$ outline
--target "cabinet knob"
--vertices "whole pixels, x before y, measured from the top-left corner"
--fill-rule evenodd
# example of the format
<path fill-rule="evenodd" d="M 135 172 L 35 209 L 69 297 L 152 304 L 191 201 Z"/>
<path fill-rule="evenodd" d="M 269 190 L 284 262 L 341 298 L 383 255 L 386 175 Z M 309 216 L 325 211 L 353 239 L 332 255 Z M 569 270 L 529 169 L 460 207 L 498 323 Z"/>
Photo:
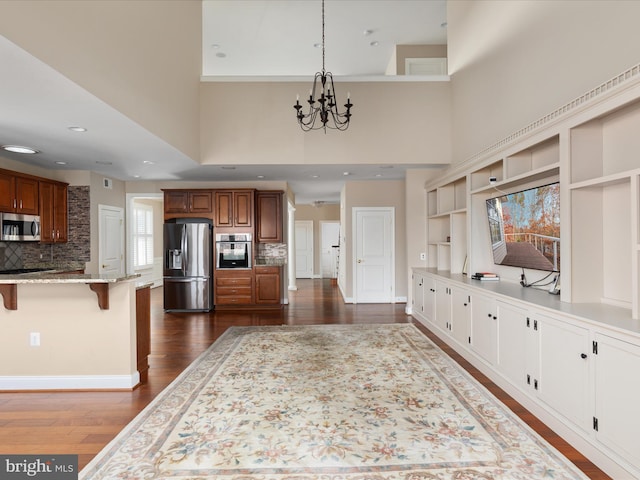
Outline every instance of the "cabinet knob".
<path fill-rule="evenodd" d="M 586 359 L 587 358 L 587 354 L 583 353 L 580 355 L 582 359 Z"/>

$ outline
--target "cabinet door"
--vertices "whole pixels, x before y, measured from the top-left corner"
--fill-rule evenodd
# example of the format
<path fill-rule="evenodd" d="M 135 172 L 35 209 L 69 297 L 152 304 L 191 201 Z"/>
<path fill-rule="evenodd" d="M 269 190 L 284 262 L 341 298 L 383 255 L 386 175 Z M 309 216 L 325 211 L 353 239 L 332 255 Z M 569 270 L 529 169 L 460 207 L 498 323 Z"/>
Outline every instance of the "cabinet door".
<path fill-rule="evenodd" d="M 640 347 L 626 342 L 603 335 L 595 334 L 595 350 L 597 354 L 592 356 L 595 362 L 595 417 L 597 421 L 597 439 L 636 466 L 640 468 L 640 444 L 636 438 L 640 429 L 640 417 L 637 411 L 637 400 L 640 396 Z"/>
<path fill-rule="evenodd" d="M 41 243 L 53 243 L 55 239 L 54 212 L 54 183 L 41 181 L 39 187 L 40 216 L 41 224 Z"/>
<path fill-rule="evenodd" d="M 189 199 L 188 208 L 190 213 L 212 213 L 212 195 L 210 191 L 204 191 L 200 192 L 196 191 L 191 191 L 193 192 L 189 192 Z"/>
<path fill-rule="evenodd" d="M 455 286 L 452 287 L 451 306 L 451 319 L 450 330 L 453 337 L 457 342 L 463 345 L 468 346 L 470 342 L 471 302 L 471 296 L 467 290 Z"/>
<path fill-rule="evenodd" d="M 257 223 L 256 228 L 257 238 L 257 242 L 270 243 L 282 243 L 282 225 L 283 221 L 282 216 L 282 192 L 257 192 L 256 197 L 256 215 Z"/>
<path fill-rule="evenodd" d="M 256 304 L 280 304 L 280 271 L 279 267 L 256 267 L 255 274 L 255 300 Z"/>
<path fill-rule="evenodd" d="M 540 368 L 539 395 L 542 400 L 575 424 L 583 428 L 588 428 L 588 375 L 588 355 L 589 339 L 587 330 L 563 321 L 540 316 L 538 324 L 540 347 Z"/>
<path fill-rule="evenodd" d="M 449 327 L 451 320 L 451 289 L 449 284 L 437 281 L 436 284 L 436 292 L 435 296 L 436 300 L 436 306 L 435 325 L 444 331 L 449 331 Z"/>
<path fill-rule="evenodd" d="M 424 306 L 423 310 L 424 312 L 424 316 L 426 320 L 433 323 L 435 320 L 436 291 L 436 283 L 434 279 L 429 276 L 425 276 L 424 279 L 423 292 L 424 290 Z"/>
<path fill-rule="evenodd" d="M 28 178 L 16 177 L 16 194 L 17 204 L 16 211 L 17 213 L 37 215 L 39 206 L 39 182 L 36 180 Z"/>
<path fill-rule="evenodd" d="M 508 304 L 498 303 L 498 311 L 499 315 L 498 326 L 498 353 L 497 364 L 499 371 L 509 379 L 512 383 L 521 388 L 525 387 L 527 383 L 527 354 L 526 350 L 527 338 L 527 311 Z M 530 378 L 530 385 L 538 381 Z M 531 318 L 528 323 L 531 324 Z"/>
<path fill-rule="evenodd" d="M 471 334 L 471 348 L 484 359 L 492 365 L 495 365 L 497 360 L 497 322 L 498 318 L 496 308 L 495 301 L 491 298 L 481 295 L 474 295 L 472 305 Z"/>
<path fill-rule="evenodd" d="M 12 175 L 0 172 L 0 211 L 7 212 L 14 212 L 16 204 L 15 200 L 16 196 L 15 191 L 15 177 Z"/>
<path fill-rule="evenodd" d="M 233 193 L 230 191 L 219 191 L 215 193 L 215 202 L 214 206 L 215 210 L 215 226 L 220 227 L 233 227 Z"/>
<path fill-rule="evenodd" d="M 424 277 L 422 274 L 415 272 L 413 275 L 413 291 L 412 310 L 415 316 L 420 319 L 424 319 Z"/>
<path fill-rule="evenodd" d="M 55 183 L 53 191 L 54 199 L 53 218 L 53 222 L 55 229 L 55 241 L 58 243 L 68 242 L 68 199 L 67 195 L 68 191 L 67 185 Z"/>
<path fill-rule="evenodd" d="M 189 199 L 187 191 L 169 191 L 164 193 L 164 209 L 165 213 L 187 213 L 188 211 Z"/>
<path fill-rule="evenodd" d="M 233 192 L 233 218 L 234 226 L 239 227 L 252 227 L 253 207 L 253 192 Z"/>

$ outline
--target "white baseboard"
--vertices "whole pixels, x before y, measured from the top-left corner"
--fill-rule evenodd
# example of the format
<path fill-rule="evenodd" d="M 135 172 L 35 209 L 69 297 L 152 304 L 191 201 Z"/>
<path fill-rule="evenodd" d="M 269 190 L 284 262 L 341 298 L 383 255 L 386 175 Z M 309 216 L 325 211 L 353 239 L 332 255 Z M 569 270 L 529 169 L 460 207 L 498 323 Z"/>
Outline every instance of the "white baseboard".
<path fill-rule="evenodd" d="M 125 389 L 130 390 L 140 383 L 140 377 L 138 371 L 131 375 L 62 376 L 0 376 L 0 391 L 13 390 L 118 390 Z"/>
<path fill-rule="evenodd" d="M 396 297 L 395 299 L 395 303 L 407 303 L 407 298 L 406 296 L 404 297 Z"/>

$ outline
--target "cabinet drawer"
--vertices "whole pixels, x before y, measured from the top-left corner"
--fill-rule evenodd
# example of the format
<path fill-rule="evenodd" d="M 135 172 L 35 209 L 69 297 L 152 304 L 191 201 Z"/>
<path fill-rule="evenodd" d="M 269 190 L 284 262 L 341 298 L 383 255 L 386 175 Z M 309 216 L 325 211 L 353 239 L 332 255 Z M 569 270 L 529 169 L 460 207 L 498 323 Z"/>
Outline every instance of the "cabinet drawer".
<path fill-rule="evenodd" d="M 252 300 L 251 296 L 218 296 L 217 294 L 215 301 L 215 305 L 242 305 L 251 304 Z"/>
<path fill-rule="evenodd" d="M 216 295 L 219 296 L 251 296 L 251 286 L 216 286 Z"/>
<path fill-rule="evenodd" d="M 277 274 L 281 271 L 279 266 L 256 266 L 255 269 L 255 273 L 258 274 Z"/>
<path fill-rule="evenodd" d="M 216 277 L 216 286 L 220 287 L 221 286 L 251 286 L 252 281 L 251 277 Z"/>

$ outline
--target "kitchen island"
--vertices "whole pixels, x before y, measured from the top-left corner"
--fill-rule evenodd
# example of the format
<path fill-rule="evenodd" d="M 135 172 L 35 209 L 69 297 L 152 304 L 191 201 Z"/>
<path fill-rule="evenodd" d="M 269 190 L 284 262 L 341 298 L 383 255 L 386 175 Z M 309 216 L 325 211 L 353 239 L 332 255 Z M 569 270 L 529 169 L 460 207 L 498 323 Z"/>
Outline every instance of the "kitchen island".
<path fill-rule="evenodd" d="M 0 275 L 0 293 L 3 297 L 3 305 L 0 309 L 0 390 L 132 389 L 146 378 L 146 357 L 148 353 L 149 318 L 148 285 L 140 284 L 137 275 L 112 276 L 56 272 L 13 275 Z"/>

